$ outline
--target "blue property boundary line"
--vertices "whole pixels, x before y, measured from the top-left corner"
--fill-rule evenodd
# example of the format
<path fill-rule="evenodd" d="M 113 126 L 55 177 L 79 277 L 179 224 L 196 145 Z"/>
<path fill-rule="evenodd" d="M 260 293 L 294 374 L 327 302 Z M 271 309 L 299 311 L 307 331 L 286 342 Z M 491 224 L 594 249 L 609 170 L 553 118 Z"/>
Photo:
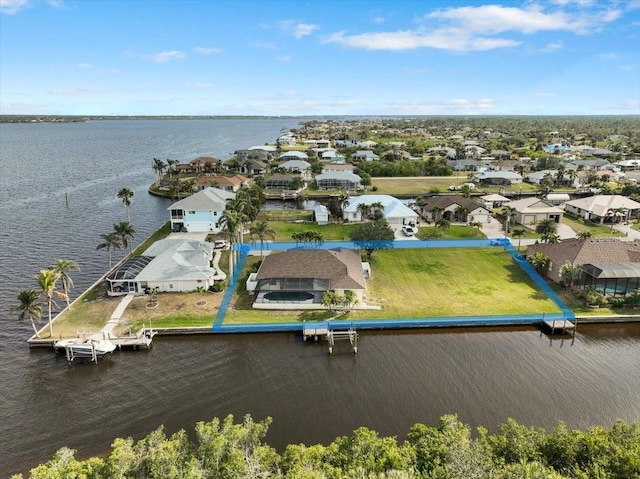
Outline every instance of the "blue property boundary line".
<path fill-rule="evenodd" d="M 551 287 L 517 250 L 508 239 L 499 239 L 467 240 L 415 240 L 380 242 L 377 246 L 387 249 L 456 248 L 483 247 L 503 247 L 512 257 L 516 263 L 560 310 L 560 313 L 545 313 L 451 317 L 435 317 L 356 320 L 333 320 L 314 322 L 296 322 L 245 324 L 223 324 L 227 312 L 250 250 L 249 244 L 234 244 L 234 249 L 241 253 L 212 326 L 212 331 L 218 333 L 283 332 L 300 332 L 306 327 L 323 327 L 334 330 L 355 327 L 359 329 L 399 329 L 458 326 L 470 326 L 527 325 L 556 320 L 575 320 L 575 314 Z M 335 249 L 339 248 L 364 249 L 367 245 L 358 242 L 346 241 L 329 241 L 318 243 L 307 243 L 281 242 L 265 243 L 262 249 L 270 251 L 284 251 L 294 249 Z"/>

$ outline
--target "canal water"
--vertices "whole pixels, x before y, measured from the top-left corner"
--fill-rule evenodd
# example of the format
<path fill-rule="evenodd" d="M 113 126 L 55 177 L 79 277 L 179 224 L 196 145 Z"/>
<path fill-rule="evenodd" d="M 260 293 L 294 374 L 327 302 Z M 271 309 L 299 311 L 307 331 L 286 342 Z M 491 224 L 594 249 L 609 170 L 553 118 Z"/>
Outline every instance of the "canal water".
<path fill-rule="evenodd" d="M 117 352 L 96 364 L 67 367 L 65 359 L 45 350 L 29 350 L 25 342 L 31 333 L 30 324 L 19 323 L 10 309 L 19 290 L 34 287 L 33 276 L 56 258 L 75 259 L 83 270 L 74 275 L 74 297 L 95 281 L 108 266 L 108 254 L 96 249 L 100 234 L 110 232 L 114 223 L 126 220 L 126 212 L 116 193 L 125 186 L 133 190 L 132 221 L 138 233 L 134 246 L 166 221 L 169 202 L 145 193 L 153 179 L 152 158 L 188 161 L 202 154 L 227 158 L 234 150 L 271 142 L 283 129 L 297 126 L 297 120 L 244 120 L 109 121 L 65 124 L 0 124 L 0 397 L 0 477 L 26 470 L 48 459 L 61 446 L 77 448 L 79 457 L 105 453 L 115 436 L 141 438 L 162 423 L 170 433 L 182 428 L 192 432 L 195 422 L 233 414 L 239 419 L 248 412 L 258 420 L 270 415 L 274 420 L 266 440 L 280 449 L 288 443 L 326 443 L 363 425 L 402 439 L 415 422 L 433 425 L 442 414 L 454 413 L 472 426 L 483 425 L 492 430 L 510 416 L 527 425 L 551 428 L 562 418 L 570 427 L 611 426 L 616 419 L 640 422 L 640 325 L 579 326 L 575 339 L 551 339 L 532 328 L 464 330 L 362 332 L 357 357 L 345 346 L 328 355 L 326 344 L 307 344 L 294 334 L 272 334 L 158 338 L 149 352 Z M 435 298 L 406 298 L 427 303 Z"/>

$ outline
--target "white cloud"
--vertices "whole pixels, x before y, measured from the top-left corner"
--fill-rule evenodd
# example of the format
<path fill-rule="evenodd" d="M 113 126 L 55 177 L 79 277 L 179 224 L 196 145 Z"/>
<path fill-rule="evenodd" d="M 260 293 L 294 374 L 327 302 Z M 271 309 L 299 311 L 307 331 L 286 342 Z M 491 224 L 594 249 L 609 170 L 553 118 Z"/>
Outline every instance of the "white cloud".
<path fill-rule="evenodd" d="M 157 63 L 164 63 L 171 60 L 177 60 L 185 58 L 187 56 L 183 52 L 176 50 L 172 50 L 170 51 L 165 51 L 150 55 L 146 55 L 144 58 Z"/>
<path fill-rule="evenodd" d="M 345 31 L 336 32 L 326 37 L 322 42 L 337 44 L 357 49 L 402 51 L 420 48 L 432 48 L 460 52 L 489 50 L 517 46 L 522 42 L 504 36 L 508 32 L 528 35 L 546 31 L 566 31 L 578 34 L 586 34 L 598 31 L 603 25 L 619 18 L 622 10 L 597 6 L 587 11 L 564 11 L 560 9 L 545 11 L 537 3 L 524 8 L 489 5 L 440 9 L 434 11 L 417 20 L 419 26 L 413 29 L 353 34 L 349 34 Z M 552 51 L 562 48 L 562 44 L 558 42 L 548 43 L 545 51 Z"/>
<path fill-rule="evenodd" d="M 91 68 L 91 64 L 87 63 L 80 63 L 76 65 L 77 68 L 82 69 L 86 69 Z"/>
<path fill-rule="evenodd" d="M 277 57 L 277 60 L 283 62 L 290 62 L 293 58 L 293 56 L 289 55 L 283 55 L 285 56 L 281 56 Z"/>
<path fill-rule="evenodd" d="M 541 51 L 544 52 L 550 52 L 557 51 L 563 48 L 564 44 L 560 41 L 555 41 L 557 42 L 551 42 L 546 45 Z"/>
<path fill-rule="evenodd" d="M 253 44 L 256 48 L 262 49 L 275 50 L 276 48 L 275 44 L 271 42 L 257 42 Z"/>
<path fill-rule="evenodd" d="M 29 7 L 29 0 L 0 0 L 0 13 L 10 15 L 17 13 L 25 8 Z"/>
<path fill-rule="evenodd" d="M 213 83 L 203 82 L 189 82 L 185 84 L 187 87 L 202 88 L 213 88 L 214 84 Z"/>
<path fill-rule="evenodd" d="M 292 20 L 284 20 L 279 22 L 280 28 L 286 33 L 293 36 L 297 39 L 299 39 L 305 36 L 312 34 L 315 30 L 319 29 L 319 26 L 313 24 L 301 23 L 296 22 Z"/>
<path fill-rule="evenodd" d="M 81 96 L 91 94 L 96 92 L 96 90 L 75 88 L 76 89 L 72 88 L 68 89 L 50 90 L 48 93 L 52 95 L 59 96 Z"/>
<path fill-rule="evenodd" d="M 205 55 L 209 55 L 222 53 L 223 51 L 222 49 L 216 48 L 196 47 L 195 46 L 194 50 L 199 53 Z"/>
<path fill-rule="evenodd" d="M 398 51 L 411 50 L 419 48 L 430 48 L 457 51 L 477 51 L 514 46 L 520 43 L 514 40 L 504 39 L 494 39 L 482 37 L 470 37 L 453 30 L 443 30 L 427 33 L 407 30 L 394 32 L 369 33 L 347 36 L 344 31 L 335 33 L 324 39 L 322 43 L 332 43 L 354 48 L 368 50 L 387 50 Z"/>

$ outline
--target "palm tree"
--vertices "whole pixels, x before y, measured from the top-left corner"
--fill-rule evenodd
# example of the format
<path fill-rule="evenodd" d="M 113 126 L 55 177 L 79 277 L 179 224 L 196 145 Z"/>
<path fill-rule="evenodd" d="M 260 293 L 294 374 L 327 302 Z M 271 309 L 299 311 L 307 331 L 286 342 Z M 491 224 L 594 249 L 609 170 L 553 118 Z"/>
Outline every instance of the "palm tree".
<path fill-rule="evenodd" d="M 350 290 L 345 290 L 344 294 L 341 301 L 345 310 L 350 311 L 359 301 L 354 291 Z"/>
<path fill-rule="evenodd" d="M 526 230 L 523 228 L 513 228 L 511 234 L 512 236 L 518 238 L 518 250 L 520 250 L 521 242 L 521 238 L 526 234 Z"/>
<path fill-rule="evenodd" d="M 505 235 L 509 234 L 510 225 L 517 216 L 517 212 L 515 208 L 508 206 L 504 206 L 502 209 L 502 215 L 504 219 Z"/>
<path fill-rule="evenodd" d="M 167 159 L 166 161 L 167 167 L 167 171 L 169 175 L 170 178 L 172 178 L 175 170 L 174 166 L 180 163 L 178 162 L 180 161 L 176 160 Z"/>
<path fill-rule="evenodd" d="M 592 237 L 592 233 L 589 231 L 582 231 L 576 234 L 577 238 L 585 240 Z"/>
<path fill-rule="evenodd" d="M 384 206 L 382 202 L 375 202 L 369 206 L 373 209 L 373 213 L 374 221 L 383 217 L 383 214 Z"/>
<path fill-rule="evenodd" d="M 240 218 L 240 214 L 236 211 L 227 208 L 223 213 L 220 223 L 228 238 L 230 244 L 229 255 L 229 277 L 233 276 L 234 254 L 235 254 L 233 246 L 236 238 L 238 228 L 241 223 Z"/>
<path fill-rule="evenodd" d="M 536 252 L 526 258 L 530 265 L 539 273 L 542 274 L 546 268 L 548 262 L 548 258 L 545 254 L 540 252 Z"/>
<path fill-rule="evenodd" d="M 346 191 L 342 189 L 338 195 L 337 200 L 340 210 L 342 214 L 344 213 L 344 209 L 349 205 L 349 197 Z"/>
<path fill-rule="evenodd" d="M 437 222 L 440 218 L 440 214 L 445 210 L 444 207 L 435 205 L 430 210 L 433 222 Z"/>
<path fill-rule="evenodd" d="M 11 312 L 19 314 L 18 318 L 22 323 L 27 316 L 30 320 L 35 334 L 39 339 L 39 334 L 34 321 L 41 322 L 41 305 L 39 301 L 40 296 L 40 292 L 34 289 L 29 290 L 24 290 L 18 293 L 17 297 L 19 304 L 11 308 Z"/>
<path fill-rule="evenodd" d="M 129 240 L 134 238 L 136 232 L 134 228 L 131 223 L 125 222 L 121 222 L 113 225 L 114 229 L 114 233 L 119 237 L 121 245 L 125 250 L 130 247 Z"/>
<path fill-rule="evenodd" d="M 265 239 L 267 238 L 275 240 L 276 234 L 274 230 L 270 228 L 268 223 L 265 221 L 260 221 L 250 228 L 249 232 L 252 238 L 258 237 L 260 239 L 261 251 L 261 258 L 263 255 L 263 244 Z"/>
<path fill-rule="evenodd" d="M 50 268 L 60 274 L 59 278 L 62 285 L 63 290 L 66 296 L 67 306 L 70 309 L 69 292 L 73 288 L 73 281 L 69 273 L 71 271 L 80 271 L 79 265 L 75 261 L 71 260 L 60 259 L 56 259 L 54 265 Z"/>
<path fill-rule="evenodd" d="M 577 264 L 567 261 L 561 267 L 559 271 L 559 275 L 568 290 L 571 290 L 573 286 L 579 279 L 583 271 L 581 265 Z"/>
<path fill-rule="evenodd" d="M 370 206 L 363 202 L 357 205 L 357 210 L 361 215 L 361 219 L 363 220 L 368 217 Z"/>
<path fill-rule="evenodd" d="M 554 220 L 549 218 L 546 218 L 541 220 L 536 224 L 535 231 L 542 236 L 540 237 L 546 241 L 544 242 L 549 242 L 550 237 L 556 234 L 557 230 L 557 224 Z"/>
<path fill-rule="evenodd" d="M 56 290 L 56 284 L 60 277 L 61 274 L 52 269 L 44 269 L 37 275 L 35 277 L 36 282 L 42 291 L 46 299 L 48 310 L 48 317 L 50 337 L 53 337 L 52 320 L 52 307 L 57 306 L 53 298 L 55 296 L 63 298 L 67 296 L 63 293 Z"/>
<path fill-rule="evenodd" d="M 163 173 L 166 167 L 165 163 L 161 160 L 156 158 L 153 158 L 153 163 L 152 168 L 156 173 L 156 185 L 160 185 L 159 184 L 162 178 Z"/>
<path fill-rule="evenodd" d="M 121 241 L 119 235 L 115 232 L 111 232 L 113 233 L 103 234 L 100 235 L 103 241 L 98 245 L 96 249 L 106 249 L 109 254 L 109 267 L 112 268 L 112 250 L 116 249 L 120 249 L 122 246 Z"/>
<path fill-rule="evenodd" d="M 124 205 L 127 212 L 127 216 L 129 224 L 131 222 L 130 215 L 131 198 L 134 196 L 134 192 L 128 188 L 123 188 L 117 193 L 117 197 L 121 199 Z"/>
<path fill-rule="evenodd" d="M 465 223 L 466 223 L 467 218 L 468 208 L 464 206 L 460 205 L 455 209 L 455 216 L 458 222 Z"/>
<path fill-rule="evenodd" d="M 438 226 L 443 232 L 446 231 L 450 226 L 450 221 L 444 218 L 439 218 L 435 223 L 435 229 L 437 230 Z"/>

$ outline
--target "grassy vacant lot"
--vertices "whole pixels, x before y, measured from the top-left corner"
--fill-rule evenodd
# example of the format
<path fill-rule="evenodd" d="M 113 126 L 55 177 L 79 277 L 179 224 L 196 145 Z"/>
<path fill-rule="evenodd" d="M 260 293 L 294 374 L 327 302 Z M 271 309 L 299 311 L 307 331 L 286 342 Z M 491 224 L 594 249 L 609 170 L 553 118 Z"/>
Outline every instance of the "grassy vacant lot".
<path fill-rule="evenodd" d="M 603 225 L 581 221 L 572 216 L 565 214 L 562 219 L 563 224 L 565 224 L 570 227 L 577 233 L 586 232 L 590 232 L 593 237 L 624 237 L 624 234 L 616 230 L 612 230 L 610 225 Z"/>
<path fill-rule="evenodd" d="M 379 319 L 513 314 L 524 313 L 559 312 L 558 308 L 544 294 L 537 290 L 526 274 L 514 263 L 509 254 L 498 248 L 437 249 L 395 250 L 378 251 L 373 255 L 372 276 L 368 283 L 368 302 L 382 306 L 382 311 L 353 311 L 346 316 L 350 319 Z M 298 312 L 258 311 L 250 309 L 251 299 L 241 284 L 232 301 L 232 305 L 225 319 L 225 324 L 292 321 L 304 319 L 325 319 L 329 314 L 325 312 Z"/>

